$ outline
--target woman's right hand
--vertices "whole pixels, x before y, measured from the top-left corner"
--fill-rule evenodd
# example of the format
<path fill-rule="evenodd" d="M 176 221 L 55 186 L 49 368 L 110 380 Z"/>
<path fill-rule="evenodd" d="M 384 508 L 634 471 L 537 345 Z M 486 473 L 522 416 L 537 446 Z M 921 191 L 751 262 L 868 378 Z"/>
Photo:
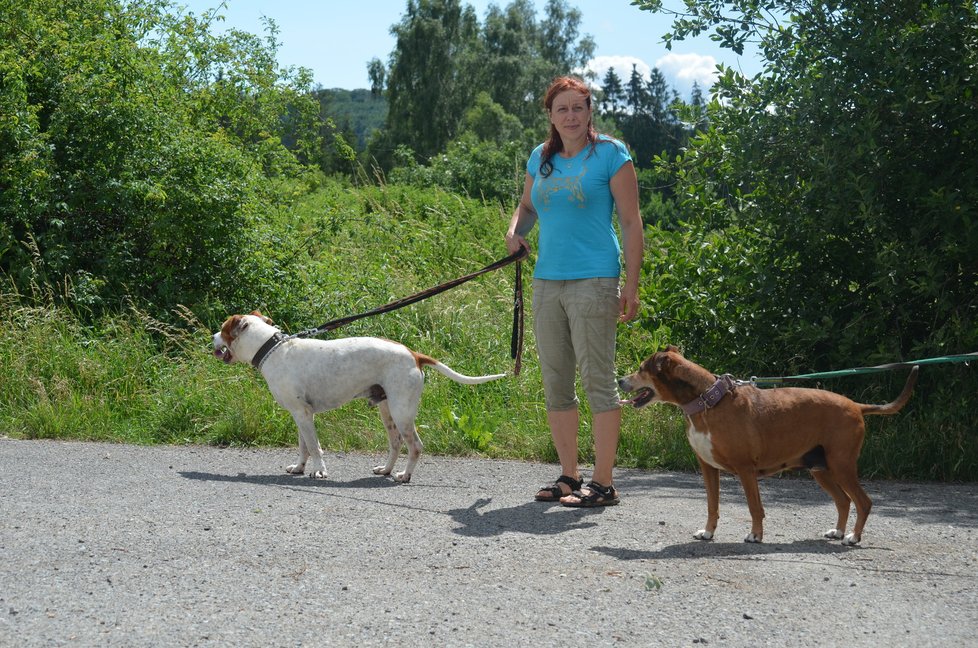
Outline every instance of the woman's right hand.
<path fill-rule="evenodd" d="M 533 182 L 533 178 L 527 173 L 525 177 L 523 193 L 520 201 L 514 211 L 505 236 L 505 241 L 508 252 L 513 255 L 522 248 L 530 253 L 530 247 L 523 235 L 517 232 L 527 233 L 532 229 L 537 219 L 537 215 L 534 209 L 530 198 Z"/>
<path fill-rule="evenodd" d="M 523 237 L 513 232 L 508 231 L 505 237 L 505 241 L 507 250 L 510 254 L 514 254 L 522 248 L 526 250 L 528 254 L 530 250 L 529 245 Z"/>

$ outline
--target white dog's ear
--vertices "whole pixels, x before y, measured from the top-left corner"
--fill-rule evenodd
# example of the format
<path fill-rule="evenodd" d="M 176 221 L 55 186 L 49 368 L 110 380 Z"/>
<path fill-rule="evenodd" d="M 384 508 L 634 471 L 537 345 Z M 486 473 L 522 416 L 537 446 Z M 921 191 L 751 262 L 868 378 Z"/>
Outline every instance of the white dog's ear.
<path fill-rule="evenodd" d="M 274 320 L 264 315 L 258 310 L 254 310 L 251 314 L 257 317 L 267 324 L 272 325 Z"/>
<path fill-rule="evenodd" d="M 221 335 L 226 344 L 230 345 L 233 340 L 237 338 L 242 330 L 247 327 L 247 320 L 241 315 L 233 315 L 226 320 L 222 326 L 221 331 Z"/>
<path fill-rule="evenodd" d="M 239 334 L 248 327 L 248 320 L 244 319 L 244 315 L 236 315 L 231 318 L 231 337 L 238 337 Z"/>

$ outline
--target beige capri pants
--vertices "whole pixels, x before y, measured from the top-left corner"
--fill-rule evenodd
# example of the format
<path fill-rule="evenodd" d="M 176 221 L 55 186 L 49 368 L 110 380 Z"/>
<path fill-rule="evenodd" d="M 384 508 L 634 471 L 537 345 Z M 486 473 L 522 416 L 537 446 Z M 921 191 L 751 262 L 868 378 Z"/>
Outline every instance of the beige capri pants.
<path fill-rule="evenodd" d="M 532 303 L 536 343 L 541 369 L 547 411 L 563 411 L 576 408 L 578 404 L 575 388 L 576 369 L 580 371 L 582 385 L 592 412 L 597 413 L 619 409 L 615 361 L 617 324 L 620 311 L 619 278 L 589 278 L 574 280 L 554 280 L 534 279 Z"/>

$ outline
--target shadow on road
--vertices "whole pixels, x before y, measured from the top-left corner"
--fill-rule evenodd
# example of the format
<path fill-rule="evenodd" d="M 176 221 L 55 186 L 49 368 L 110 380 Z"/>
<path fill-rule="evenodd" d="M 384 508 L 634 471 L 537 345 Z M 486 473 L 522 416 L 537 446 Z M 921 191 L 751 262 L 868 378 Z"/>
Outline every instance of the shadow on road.
<path fill-rule="evenodd" d="M 199 472 L 195 471 L 183 471 L 178 473 L 185 479 L 200 481 L 229 482 L 271 486 L 296 486 L 323 487 L 347 489 L 382 488 L 397 487 L 401 485 L 388 478 L 379 476 L 365 477 L 349 481 L 335 481 L 328 479 L 310 479 L 303 475 L 277 474 L 273 475 L 263 474 L 250 475 L 245 473 L 238 473 L 234 475 Z"/>
<path fill-rule="evenodd" d="M 978 528 L 978 493 L 966 485 L 872 480 L 863 479 L 862 483 L 873 502 L 872 516 L 910 518 L 923 523 L 947 524 L 965 528 Z M 630 469 L 616 477 L 616 484 L 622 492 L 630 495 L 639 494 L 668 499 L 700 498 L 704 515 L 706 510 L 706 496 L 701 476 L 697 473 L 646 473 Z M 831 505 L 831 498 L 804 471 L 765 478 L 759 481 L 763 501 L 766 507 L 790 507 Z M 723 473 L 721 477 L 721 500 L 744 502 L 743 490 L 735 476 Z"/>
<path fill-rule="evenodd" d="M 595 522 L 586 521 L 579 515 L 570 515 L 537 502 L 529 502 L 511 507 L 480 511 L 491 504 L 492 498 L 480 498 L 467 508 L 450 510 L 445 513 L 461 526 L 452 530 L 460 536 L 485 538 L 500 535 L 507 532 L 527 533 L 537 535 L 558 535 L 567 531 L 584 529 L 596 526 Z M 600 514 L 602 509 L 585 510 L 586 515 Z"/>
<path fill-rule="evenodd" d="M 811 540 L 802 540 L 786 543 L 703 542 L 690 539 L 690 542 L 666 546 L 660 549 L 641 550 L 611 547 L 594 547 L 590 550 L 624 561 L 664 559 L 700 559 L 733 558 L 756 559 L 761 557 L 782 554 L 803 554 L 826 555 L 842 554 L 854 551 L 860 551 L 860 547 L 849 547 L 827 541 Z"/>

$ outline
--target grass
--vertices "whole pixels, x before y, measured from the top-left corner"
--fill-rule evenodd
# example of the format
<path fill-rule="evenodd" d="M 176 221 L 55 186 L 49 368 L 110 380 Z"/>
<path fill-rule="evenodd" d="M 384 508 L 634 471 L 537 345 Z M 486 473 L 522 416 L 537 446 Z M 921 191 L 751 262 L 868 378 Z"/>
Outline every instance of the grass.
<path fill-rule="evenodd" d="M 262 378 L 248 366 L 225 366 L 211 356 L 210 337 L 221 321 L 215 316 L 182 307 L 160 314 L 129 307 L 95 318 L 74 311 L 68 285 L 34 287 L 30 294 L 0 288 L 0 368 L 0 434 L 27 439 L 51 438 L 110 441 L 138 444 L 204 444 L 220 446 L 295 446 L 296 434 L 292 418 L 272 400 Z M 497 208 L 435 190 L 384 186 L 355 189 L 328 183 L 323 189 L 268 215 L 268 236 L 283 283 L 255 289 L 253 303 L 232 305 L 232 313 L 262 308 L 287 330 L 299 330 L 327 320 L 375 307 L 477 269 L 505 255 L 501 237 L 508 217 Z M 545 420 L 540 374 L 533 349 L 532 312 L 528 315 L 522 375 L 478 386 L 462 386 L 430 371 L 418 422 L 427 453 L 557 462 Z M 335 335 L 374 335 L 398 340 L 467 374 L 497 373 L 513 368 L 509 353 L 513 272 L 509 267 L 402 310 L 353 323 Z M 970 416 L 962 415 L 956 390 L 977 380 L 973 369 L 958 366 L 951 382 L 937 370 L 924 373 L 908 409 L 896 417 L 871 417 L 861 465 L 863 474 L 871 477 L 970 480 L 978 476 L 978 442 Z M 684 435 L 684 421 L 678 408 L 660 406 L 625 412 L 617 465 L 650 469 L 693 470 L 698 465 Z M 321 443 L 331 451 L 385 452 L 387 438 L 376 412 L 361 401 L 317 416 Z M 639 324 L 620 327 L 618 364 L 623 373 L 664 343 Z M 860 383 L 835 382 L 827 387 L 866 402 L 888 402 L 901 388 L 903 375 Z M 581 463 L 591 463 L 591 435 L 584 396 Z"/>
<path fill-rule="evenodd" d="M 0 326 L 0 359 L 6 375 L 1 392 L 0 431 L 15 438 L 100 440 L 140 444 L 204 444 L 222 446 L 293 446 L 296 442 L 292 418 L 273 401 L 259 373 L 244 365 L 226 366 L 210 356 L 210 330 L 191 318 L 184 327 L 162 327 L 147 314 L 133 311 L 102 320 L 93 326 L 83 324 L 69 309 L 53 305 L 42 308 L 19 307 L 13 295 L 6 294 L 1 305 L 11 314 Z M 418 424 L 428 453 L 474 455 L 549 462 L 556 460 L 546 429 L 539 374 L 531 348 L 527 350 L 522 375 L 478 386 L 462 386 L 430 371 Z M 474 373 L 511 369 L 507 346 L 485 338 L 477 345 L 457 328 L 438 341 L 424 328 L 429 319 L 439 324 L 457 317 L 457 311 L 485 308 L 474 304 L 456 304 L 439 314 L 408 313 L 406 328 L 415 330 L 413 345 L 437 356 L 460 371 Z M 336 451 L 384 452 L 387 439 L 375 410 L 360 400 L 316 417 L 323 446 Z M 646 413 L 634 415 L 622 438 L 622 464 L 665 467 L 666 452 L 649 452 L 657 420 L 676 433 L 680 422 L 663 409 L 649 426 Z M 504 326 L 480 316 L 495 338 L 501 338 Z M 588 462 L 589 430 L 584 429 L 582 461 Z M 364 325 L 358 333 L 384 333 Z"/>

